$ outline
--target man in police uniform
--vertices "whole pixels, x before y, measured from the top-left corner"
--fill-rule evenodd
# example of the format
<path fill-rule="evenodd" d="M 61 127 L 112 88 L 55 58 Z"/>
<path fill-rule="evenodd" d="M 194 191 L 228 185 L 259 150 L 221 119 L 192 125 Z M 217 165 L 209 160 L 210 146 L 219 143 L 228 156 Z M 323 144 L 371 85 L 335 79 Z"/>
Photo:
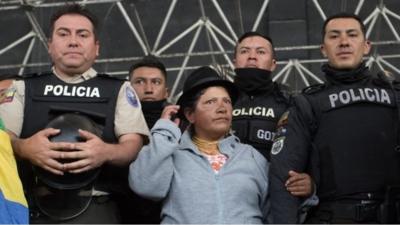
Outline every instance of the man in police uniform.
<path fill-rule="evenodd" d="M 235 48 L 234 59 L 236 76 L 234 82 L 240 90 L 239 100 L 234 104 L 232 127 L 235 135 L 239 137 L 242 142 L 252 145 L 255 148 L 269 160 L 270 151 L 273 139 L 275 135 L 276 125 L 280 117 L 286 110 L 290 103 L 289 96 L 284 93 L 282 86 L 272 81 L 272 72 L 276 68 L 276 63 L 272 40 L 268 37 L 256 32 L 247 32 L 240 37 Z M 287 189 L 294 195 L 308 197 L 312 192 L 312 183 L 310 177 L 304 173 L 300 174 L 291 170 L 290 177 L 287 182 Z"/>
<path fill-rule="evenodd" d="M 320 203 L 308 217 L 307 223 L 398 223 L 399 214 L 398 199 L 400 179 L 399 138 L 398 127 L 399 123 L 398 102 L 399 87 L 397 83 L 381 77 L 372 76 L 363 62 L 363 56 L 370 52 L 370 43 L 365 36 L 365 28 L 360 18 L 352 14 L 340 13 L 329 18 L 325 21 L 322 34 L 323 40 L 321 47 L 322 54 L 328 58 L 328 63 L 321 67 L 327 78 L 327 83 L 307 88 L 295 101 L 295 105 L 281 118 L 277 136 L 272 147 L 270 176 L 271 182 L 271 209 L 274 223 L 296 223 L 298 215 L 297 207 L 300 200 L 287 192 L 283 181 L 287 178 L 289 170 L 310 171 L 316 183 Z"/>
<path fill-rule="evenodd" d="M 9 133 L 12 137 L 12 143 L 15 154 L 33 165 L 60 176 L 67 174 L 80 174 L 101 167 L 102 171 L 96 182 L 95 189 L 92 194 L 101 197 L 94 197 L 88 209 L 77 217 L 66 222 L 71 223 L 119 223 L 118 212 L 112 197 L 119 181 L 108 180 L 119 176 L 118 167 L 126 168 L 136 156 L 148 134 L 148 130 L 141 109 L 140 103 L 129 82 L 123 82 L 98 73 L 91 67 L 99 53 L 99 45 L 96 18 L 86 9 L 73 3 L 62 8 L 52 17 L 49 41 L 49 54 L 53 63 L 52 72 L 20 81 L 15 81 L 8 91 L 8 98 L 3 99 L 0 109 L 0 115 L 4 120 Z M 79 130 L 80 136 L 86 141 L 77 143 L 61 142 L 50 142 L 49 137 L 59 134 L 59 129 L 48 128 L 44 129 L 49 120 L 62 111 L 78 112 L 98 119 L 103 127 L 102 138 L 84 130 Z M 31 222 L 35 223 L 58 222 L 50 219 L 42 214 L 31 211 Z M 24 180 L 24 189 L 30 189 L 31 178 L 24 170 L 20 172 Z M 27 196 L 32 204 L 31 190 L 27 190 Z M 127 178 L 122 175 L 123 183 Z M 33 204 L 31 209 L 35 209 Z"/>
<path fill-rule="evenodd" d="M 143 113 L 148 127 L 151 129 L 155 123 L 161 116 L 161 114 L 165 106 L 168 105 L 167 99 L 169 95 L 167 85 L 167 72 L 163 63 L 153 55 L 147 55 L 130 67 L 129 72 L 129 80 L 137 95 L 141 103 Z M 125 198 L 126 205 L 125 209 L 122 209 L 122 223 L 133 224 L 158 224 L 162 221 L 160 220 L 161 210 L 161 203 L 140 197 L 140 196 L 132 192 L 133 193 Z"/>

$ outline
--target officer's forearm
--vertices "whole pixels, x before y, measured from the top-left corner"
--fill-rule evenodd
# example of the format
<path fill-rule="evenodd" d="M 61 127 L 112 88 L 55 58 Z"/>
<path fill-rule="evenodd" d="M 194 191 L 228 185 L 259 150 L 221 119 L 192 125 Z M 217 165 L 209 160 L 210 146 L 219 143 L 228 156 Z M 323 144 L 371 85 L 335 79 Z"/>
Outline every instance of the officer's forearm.
<path fill-rule="evenodd" d="M 119 143 L 117 144 L 112 144 L 107 147 L 113 148 L 109 150 L 110 154 L 107 163 L 117 166 L 123 166 L 128 165 L 135 159 L 143 144 L 143 137 L 139 134 L 124 134 L 126 135 L 122 135 L 119 139 Z"/>

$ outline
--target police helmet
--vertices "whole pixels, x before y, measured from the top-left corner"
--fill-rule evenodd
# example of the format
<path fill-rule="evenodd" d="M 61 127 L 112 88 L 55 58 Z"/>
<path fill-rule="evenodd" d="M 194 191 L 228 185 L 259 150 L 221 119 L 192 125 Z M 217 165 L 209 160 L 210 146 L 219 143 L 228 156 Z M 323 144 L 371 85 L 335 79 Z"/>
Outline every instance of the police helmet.
<path fill-rule="evenodd" d="M 84 138 L 80 137 L 78 129 L 86 130 L 100 137 L 102 132 L 97 124 L 86 115 L 75 113 L 67 113 L 58 116 L 49 122 L 46 128 L 51 128 L 60 129 L 60 133 L 48 139 L 52 142 L 85 142 Z M 57 175 L 34 165 L 34 169 L 38 178 L 45 184 L 52 188 L 63 190 L 67 190 L 78 189 L 86 186 L 96 179 L 100 171 L 100 167 L 95 169 L 76 174 L 65 172 L 64 175 Z M 60 159 L 59 161 L 63 163 L 71 162 L 75 160 Z"/>

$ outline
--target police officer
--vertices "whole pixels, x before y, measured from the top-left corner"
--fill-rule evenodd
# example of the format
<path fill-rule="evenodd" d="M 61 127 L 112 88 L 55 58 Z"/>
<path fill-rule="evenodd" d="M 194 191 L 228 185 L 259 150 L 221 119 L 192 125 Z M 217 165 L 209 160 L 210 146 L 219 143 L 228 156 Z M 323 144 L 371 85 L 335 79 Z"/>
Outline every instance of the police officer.
<path fill-rule="evenodd" d="M 240 37 L 236 46 L 234 56 L 235 71 L 236 75 L 234 81 L 240 91 L 239 100 L 234 104 L 232 127 L 235 133 L 243 143 L 250 144 L 269 160 L 270 151 L 273 139 L 275 135 L 276 125 L 280 117 L 286 110 L 290 103 L 290 97 L 286 94 L 283 86 L 272 81 L 272 72 L 276 68 L 276 63 L 272 40 L 268 37 L 256 32 L 247 32 Z M 312 192 L 312 183 L 310 178 L 306 173 L 301 174 L 291 171 L 291 175 L 287 182 L 287 188 L 293 195 L 300 196 L 309 196 Z"/>
<path fill-rule="evenodd" d="M 400 181 L 399 137 L 398 130 L 399 117 L 397 103 L 399 86 L 394 82 L 371 75 L 363 61 L 363 56 L 370 52 L 370 43 L 365 36 L 365 28 L 360 18 L 353 14 L 341 13 L 329 17 L 323 25 L 321 50 L 323 55 L 328 58 L 328 63 L 322 66 L 327 83 L 306 88 L 296 99 L 295 104 L 282 117 L 279 124 L 277 137 L 274 142 L 271 152 L 271 212 L 275 223 L 296 223 L 298 215 L 297 208 L 299 199 L 289 194 L 286 190 L 283 182 L 288 176 L 288 170 L 304 171 L 310 170 L 316 184 L 320 203 L 309 216 L 307 223 L 396 223 L 396 208 L 398 217 L 398 208 L 394 207 Z"/>
<path fill-rule="evenodd" d="M 163 110 L 165 106 L 169 104 L 167 101 L 168 96 L 169 96 L 167 84 L 167 72 L 165 67 L 163 63 L 158 60 L 155 56 L 149 55 L 144 57 L 138 62 L 132 65 L 129 71 L 130 79 L 131 84 L 135 90 L 141 102 L 142 108 L 148 127 L 151 128 L 160 117 Z"/>
<path fill-rule="evenodd" d="M 88 209 L 67 223 L 119 223 L 118 212 L 113 196 L 124 189 L 127 184 L 126 177 L 118 168 L 125 168 L 135 158 L 143 143 L 144 139 L 148 134 L 148 130 L 141 109 L 140 103 L 129 82 L 123 82 L 98 73 L 91 67 L 99 53 L 99 45 L 96 19 L 90 11 L 76 4 L 69 4 L 61 9 L 52 16 L 48 46 L 48 51 L 54 65 L 51 72 L 19 81 L 15 81 L 9 90 L 10 96 L 0 104 L 0 115 L 4 120 L 9 133 L 13 138 L 12 143 L 15 154 L 26 162 L 59 176 L 84 173 L 97 168 L 103 168 L 95 183 L 94 190 L 90 194 L 94 196 Z M 77 143 L 65 142 L 50 142 L 48 138 L 60 134 L 60 129 L 44 128 L 50 120 L 61 113 L 66 111 L 88 115 L 103 127 L 101 137 L 84 130 L 79 130 L 80 137 L 86 141 Z M 33 176 L 28 173 L 30 166 L 20 171 L 29 201 L 31 212 L 31 223 L 61 222 L 35 211 L 35 205 L 32 200 L 32 190 L 35 186 L 36 179 L 32 180 Z M 62 204 L 59 202 L 51 202 L 48 204 Z"/>
<path fill-rule="evenodd" d="M 143 113 L 148 127 L 152 128 L 155 123 L 161 116 L 161 114 L 165 106 L 169 105 L 167 99 L 169 95 L 167 85 L 167 72 L 163 63 L 153 55 L 147 55 L 130 67 L 129 74 L 130 83 L 136 92 L 141 103 Z M 133 193 L 125 198 L 126 207 L 122 211 L 122 223 L 133 224 L 158 224 L 162 221 L 160 220 L 161 210 L 161 203 L 143 198 L 132 192 Z"/>

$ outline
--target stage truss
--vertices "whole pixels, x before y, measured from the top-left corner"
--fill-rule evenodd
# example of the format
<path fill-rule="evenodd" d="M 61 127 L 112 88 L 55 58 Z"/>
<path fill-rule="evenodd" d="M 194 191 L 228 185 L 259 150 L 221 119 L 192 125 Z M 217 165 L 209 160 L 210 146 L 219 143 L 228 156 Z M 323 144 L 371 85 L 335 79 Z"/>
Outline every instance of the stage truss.
<path fill-rule="evenodd" d="M 233 11 L 229 7 L 245 4 L 257 4 L 257 10 L 254 14 L 251 25 L 244 30 L 265 31 L 259 25 L 265 22 L 269 10 L 278 10 L 270 8 L 272 3 L 280 0 L 248 0 L 240 2 L 240 0 L 196 0 L 192 1 L 201 13 L 189 26 L 178 28 L 172 26 L 176 23 L 176 11 L 181 11 L 179 3 L 186 0 L 163 0 L 167 7 L 160 16 L 160 24 L 157 25 L 156 38 L 150 41 L 146 35 L 146 30 L 143 24 L 148 24 L 149 17 L 140 16 L 135 5 L 147 3 L 150 8 L 159 0 L 88 0 L 84 1 L 75 1 L 93 8 L 97 5 L 108 5 L 118 12 L 123 21 L 123 26 L 127 27 L 125 35 L 130 35 L 137 46 L 136 50 L 130 55 L 123 55 L 103 56 L 96 61 L 96 65 L 105 68 L 104 72 L 112 75 L 123 76 L 127 74 L 128 66 L 109 66 L 113 64 L 122 64 L 127 65 L 147 54 L 152 54 L 172 63 L 165 63 L 169 74 L 169 81 L 172 99 L 179 94 L 181 84 L 187 73 L 191 70 L 205 64 L 209 64 L 224 70 L 232 80 L 233 74 L 233 66 L 232 55 L 235 42 L 240 34 L 239 29 L 231 24 L 238 20 L 233 18 L 226 13 Z M 0 1 L 0 16 L 6 12 L 23 13 L 32 28 L 28 32 L 6 43 L 0 38 L 0 74 L 8 73 L 13 70 L 20 75 L 28 71 L 39 71 L 52 65 L 48 60 L 31 60 L 36 45 L 44 53 L 47 49 L 47 40 L 42 22 L 38 20 L 38 10 L 56 9 L 69 1 L 8 0 L 10 1 Z M 355 8 L 346 10 L 361 15 L 367 28 L 367 37 L 372 39 L 372 44 L 375 49 L 366 59 L 367 65 L 379 70 L 386 70 L 396 74 L 400 74 L 400 35 L 399 30 L 400 12 L 400 3 L 387 5 L 385 0 L 375 1 L 353 0 Z M 319 66 L 326 61 L 321 55 L 311 54 L 309 58 L 286 58 L 278 61 L 278 68 L 274 73 L 274 80 L 291 85 L 290 77 L 303 84 L 291 88 L 297 93 L 301 88 L 314 83 L 322 83 L 323 79 L 320 74 Z M 292 46 L 275 46 L 276 53 L 290 56 L 290 52 L 307 51 L 318 51 L 320 47 L 318 42 L 309 44 Z M 314 7 L 317 13 L 315 20 L 323 21 L 327 16 L 326 10 L 323 6 L 328 1 L 306 0 L 306 4 L 310 7 Z M 26 49 L 19 63 L 4 63 L 1 56 L 8 57 L 7 53 L 22 46 Z M 371 35 L 381 31 L 384 26 L 387 39 L 383 40 L 373 40 Z M 206 50 L 196 48 L 199 43 L 210 47 Z M 180 42 L 187 42 L 185 48 L 175 48 Z M 167 35 L 172 28 L 179 31 L 172 35 Z M 207 12 L 211 7 L 213 11 L 213 20 Z M 203 60 L 195 61 L 196 57 L 208 58 L 208 62 Z M 374 7 L 365 7 L 374 1 Z M 386 48 L 383 54 L 379 48 Z M 7 31 L 3 30 L 2 35 L 7 35 Z M 335 1 L 343 3 L 348 1 Z M 219 22 L 214 22 L 216 17 Z"/>

